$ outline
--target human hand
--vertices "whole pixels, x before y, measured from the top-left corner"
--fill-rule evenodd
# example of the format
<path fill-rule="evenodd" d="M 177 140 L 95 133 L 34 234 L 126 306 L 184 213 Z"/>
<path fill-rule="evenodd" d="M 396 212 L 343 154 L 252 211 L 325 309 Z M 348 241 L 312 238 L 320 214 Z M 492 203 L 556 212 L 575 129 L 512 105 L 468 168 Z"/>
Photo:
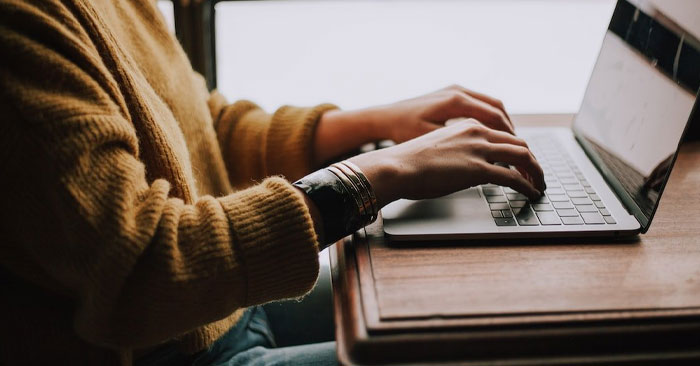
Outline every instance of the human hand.
<path fill-rule="evenodd" d="M 398 145 L 356 156 L 348 160 L 358 165 L 370 181 L 381 207 L 399 198 L 421 199 L 438 197 L 481 184 L 490 183 L 511 187 L 533 199 L 539 197 L 546 188 L 542 169 L 523 140 L 509 133 L 490 128 L 475 120 L 471 119 L 454 123 Z M 498 162 L 506 163 L 518 169 L 511 169 L 493 164 Z"/>
<path fill-rule="evenodd" d="M 386 134 L 387 138 L 399 143 L 415 138 L 445 125 L 447 121 L 457 118 L 473 118 L 490 128 L 514 134 L 514 127 L 501 101 L 495 98 L 475 92 L 458 85 L 454 85 L 449 87 L 418 97 L 383 106 L 367 109 L 372 113 L 371 118 L 377 119 L 376 126 Z"/>
<path fill-rule="evenodd" d="M 409 140 L 444 126 L 447 121 L 457 118 L 474 118 L 490 128 L 513 134 L 514 129 L 509 117 L 504 108 L 502 102 L 494 98 L 454 85 L 422 96 L 390 104 L 358 110 L 344 111 L 338 110 L 326 112 L 322 117 L 317 127 L 314 143 L 315 164 L 319 165 L 334 157 L 344 154 L 364 143 L 380 140 L 389 139 L 399 143 Z"/>

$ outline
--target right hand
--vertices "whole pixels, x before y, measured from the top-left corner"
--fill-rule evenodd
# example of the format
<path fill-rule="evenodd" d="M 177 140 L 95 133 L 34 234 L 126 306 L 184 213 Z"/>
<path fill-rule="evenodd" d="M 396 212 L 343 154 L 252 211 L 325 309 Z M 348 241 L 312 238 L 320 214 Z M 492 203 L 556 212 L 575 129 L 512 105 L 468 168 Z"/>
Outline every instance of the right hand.
<path fill-rule="evenodd" d="M 356 164 L 368 178 L 375 192 L 380 207 L 400 198 L 415 199 L 434 198 L 482 184 L 489 183 L 510 187 L 533 199 L 539 198 L 546 188 L 542 169 L 524 141 L 514 135 L 489 128 L 475 120 L 471 119 L 454 123 L 398 145 L 356 156 L 348 160 Z M 493 163 L 506 163 L 517 168 L 510 169 Z"/>

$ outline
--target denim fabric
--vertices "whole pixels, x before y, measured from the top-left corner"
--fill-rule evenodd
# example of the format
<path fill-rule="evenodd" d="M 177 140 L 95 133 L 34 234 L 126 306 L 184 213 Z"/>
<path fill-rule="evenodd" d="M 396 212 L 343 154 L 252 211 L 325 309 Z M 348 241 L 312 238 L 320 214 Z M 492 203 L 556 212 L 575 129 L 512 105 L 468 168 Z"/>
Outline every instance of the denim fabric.
<path fill-rule="evenodd" d="M 186 355 L 177 350 L 176 345 L 166 345 L 135 361 L 135 366 L 236 366 L 281 365 L 338 365 L 335 341 L 277 348 L 270 327 L 266 313 L 262 307 L 256 306 L 247 310 L 235 326 L 207 349 L 194 355 Z"/>

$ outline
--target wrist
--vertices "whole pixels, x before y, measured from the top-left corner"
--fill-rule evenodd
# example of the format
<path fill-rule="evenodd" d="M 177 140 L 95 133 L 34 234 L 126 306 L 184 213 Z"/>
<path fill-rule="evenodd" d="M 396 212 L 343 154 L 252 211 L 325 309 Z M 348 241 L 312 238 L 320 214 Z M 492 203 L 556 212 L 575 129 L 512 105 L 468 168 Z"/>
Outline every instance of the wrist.
<path fill-rule="evenodd" d="M 314 166 L 320 166 L 331 159 L 344 155 L 366 143 L 384 139 L 387 134 L 383 126 L 382 118 L 372 111 L 371 109 L 349 111 L 335 110 L 327 111 L 321 116 L 316 129 L 313 145 Z"/>
<path fill-rule="evenodd" d="M 339 163 L 335 163 L 328 167 L 314 172 L 291 184 L 304 193 L 304 199 L 314 222 L 314 226 L 321 245 L 321 249 L 371 223 L 377 218 L 379 208 L 372 187 L 362 170 L 351 162 L 345 161 Z"/>
<path fill-rule="evenodd" d="M 393 139 L 393 134 L 392 127 L 398 125 L 390 123 L 390 114 L 388 110 L 382 106 L 377 106 L 356 111 L 358 120 L 363 120 L 368 130 L 371 137 L 371 141 L 376 141 L 389 139 Z"/>
<path fill-rule="evenodd" d="M 324 117 L 329 118 L 330 123 L 341 123 L 347 126 L 352 126 L 352 129 L 358 132 L 363 137 L 364 143 L 386 139 L 390 138 L 391 134 L 388 127 L 391 125 L 387 121 L 386 114 L 382 107 L 371 107 L 361 109 L 344 111 L 340 110 L 329 111 Z"/>
<path fill-rule="evenodd" d="M 367 178 L 375 194 L 379 208 L 380 208 L 400 198 L 401 198 L 400 182 L 405 175 L 402 171 L 404 170 L 400 162 L 387 153 L 388 149 L 379 151 L 375 151 L 363 154 L 347 159 L 355 164 L 360 168 Z"/>

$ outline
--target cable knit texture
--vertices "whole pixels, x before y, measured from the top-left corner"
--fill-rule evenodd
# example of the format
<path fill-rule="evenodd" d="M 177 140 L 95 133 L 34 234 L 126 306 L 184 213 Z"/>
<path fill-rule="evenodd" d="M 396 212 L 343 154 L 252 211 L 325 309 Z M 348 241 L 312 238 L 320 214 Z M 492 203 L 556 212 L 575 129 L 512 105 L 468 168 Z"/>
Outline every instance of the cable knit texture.
<path fill-rule="evenodd" d="M 269 115 L 247 100 L 229 105 L 219 93 L 207 91 L 202 78 L 193 72 L 175 38 L 169 34 L 154 1 L 110 0 L 46 0 L 40 1 L 0 0 L 0 166 L 2 178 L 0 268 L 3 298 L 0 302 L 0 364 L 131 364 L 134 353 L 169 341 L 178 342 L 186 352 L 204 349 L 234 324 L 245 307 L 277 299 L 301 296 L 315 284 L 318 271 L 318 245 L 303 197 L 283 178 L 296 179 L 310 171 L 313 131 L 322 112 L 335 107 L 326 104 L 313 108 L 284 107 Z"/>

